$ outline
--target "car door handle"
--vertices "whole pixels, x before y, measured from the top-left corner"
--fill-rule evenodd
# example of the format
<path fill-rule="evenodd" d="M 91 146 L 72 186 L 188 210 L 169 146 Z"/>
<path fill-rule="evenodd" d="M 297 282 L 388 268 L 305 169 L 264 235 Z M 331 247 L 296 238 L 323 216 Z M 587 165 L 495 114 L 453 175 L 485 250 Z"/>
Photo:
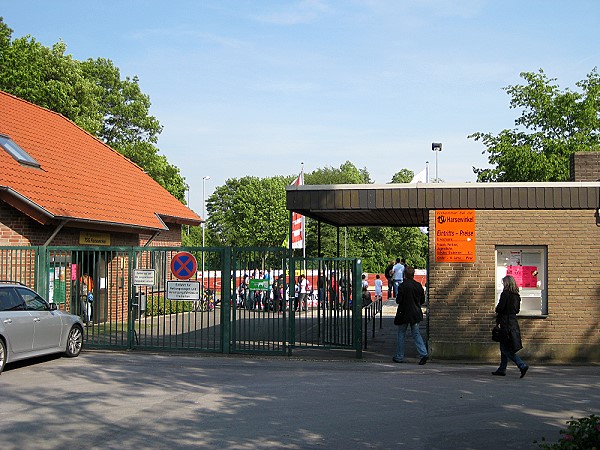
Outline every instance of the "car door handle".
<path fill-rule="evenodd" d="M 10 324 L 12 323 L 12 319 L 7 319 L 2 322 L 6 324 Z"/>
<path fill-rule="evenodd" d="M 40 322 L 41 319 L 39 318 L 34 318 L 33 321 L 36 322 Z"/>

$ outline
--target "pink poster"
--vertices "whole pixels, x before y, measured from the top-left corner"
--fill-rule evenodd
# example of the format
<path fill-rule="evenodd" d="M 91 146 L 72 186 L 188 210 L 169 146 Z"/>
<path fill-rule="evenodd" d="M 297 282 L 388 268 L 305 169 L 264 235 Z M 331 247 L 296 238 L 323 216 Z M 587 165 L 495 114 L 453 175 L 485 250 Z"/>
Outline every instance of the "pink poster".
<path fill-rule="evenodd" d="M 71 280 L 73 281 L 77 280 L 77 264 L 72 264 L 71 267 Z"/>
<path fill-rule="evenodd" d="M 531 288 L 535 288 L 537 285 L 537 277 L 538 271 L 536 266 L 507 266 L 507 275 L 513 276 L 516 282 L 519 287 Z"/>

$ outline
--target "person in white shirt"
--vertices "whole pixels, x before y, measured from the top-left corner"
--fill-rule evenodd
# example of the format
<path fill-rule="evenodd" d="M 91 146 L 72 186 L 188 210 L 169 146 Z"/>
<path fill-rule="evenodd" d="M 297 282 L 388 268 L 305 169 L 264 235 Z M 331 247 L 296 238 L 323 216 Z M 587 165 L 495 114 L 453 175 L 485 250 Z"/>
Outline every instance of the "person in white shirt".
<path fill-rule="evenodd" d="M 308 283 L 304 275 L 305 274 L 300 274 L 297 281 L 296 290 L 297 296 L 295 300 L 294 310 L 297 311 L 300 309 L 306 311 L 306 307 L 307 287 Z"/>
<path fill-rule="evenodd" d="M 396 299 L 398 292 L 398 288 L 403 281 L 404 277 L 405 260 L 400 258 L 396 258 L 396 263 L 393 268 L 392 275 L 394 286 L 394 296 Z"/>
<path fill-rule="evenodd" d="M 376 277 L 374 285 L 375 287 L 375 300 L 377 301 L 382 300 L 382 297 L 383 283 L 381 279 L 379 274 L 377 274 Z"/>

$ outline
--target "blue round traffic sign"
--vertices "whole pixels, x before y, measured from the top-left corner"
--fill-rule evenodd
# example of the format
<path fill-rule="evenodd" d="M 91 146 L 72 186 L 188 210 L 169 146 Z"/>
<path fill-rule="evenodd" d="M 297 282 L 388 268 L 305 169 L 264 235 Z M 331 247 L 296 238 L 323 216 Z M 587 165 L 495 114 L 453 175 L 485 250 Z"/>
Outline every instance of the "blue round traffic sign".
<path fill-rule="evenodd" d="M 174 276 L 179 279 L 186 280 L 190 278 L 196 274 L 197 268 L 197 262 L 195 257 L 191 253 L 187 252 L 178 252 L 173 258 L 171 262 L 171 271 Z"/>

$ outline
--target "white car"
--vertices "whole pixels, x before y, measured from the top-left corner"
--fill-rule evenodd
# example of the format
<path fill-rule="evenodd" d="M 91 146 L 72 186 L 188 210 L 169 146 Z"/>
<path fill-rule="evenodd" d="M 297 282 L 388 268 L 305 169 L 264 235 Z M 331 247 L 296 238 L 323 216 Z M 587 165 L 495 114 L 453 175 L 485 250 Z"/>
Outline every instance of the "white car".
<path fill-rule="evenodd" d="M 83 324 L 80 317 L 57 310 L 56 304 L 49 303 L 34 291 L 19 283 L 0 281 L 0 374 L 6 363 L 53 353 L 63 353 L 69 357 L 77 357 L 81 352 L 83 340 Z"/>

